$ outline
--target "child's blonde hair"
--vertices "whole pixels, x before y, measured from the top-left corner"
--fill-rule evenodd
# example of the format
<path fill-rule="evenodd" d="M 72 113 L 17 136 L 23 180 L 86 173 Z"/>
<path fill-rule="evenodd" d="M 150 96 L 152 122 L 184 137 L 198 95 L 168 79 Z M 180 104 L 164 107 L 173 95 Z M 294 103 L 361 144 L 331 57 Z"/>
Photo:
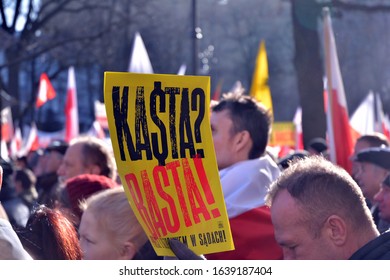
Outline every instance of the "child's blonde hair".
<path fill-rule="evenodd" d="M 80 203 L 80 207 L 83 211 L 91 213 L 96 219 L 102 231 L 104 231 L 112 242 L 115 248 L 120 251 L 125 242 L 130 241 L 134 246 L 137 251 L 147 242 L 147 237 L 130 206 L 123 188 L 119 187 L 117 188 L 109 189 L 101 191 L 93 195 L 86 200 Z"/>

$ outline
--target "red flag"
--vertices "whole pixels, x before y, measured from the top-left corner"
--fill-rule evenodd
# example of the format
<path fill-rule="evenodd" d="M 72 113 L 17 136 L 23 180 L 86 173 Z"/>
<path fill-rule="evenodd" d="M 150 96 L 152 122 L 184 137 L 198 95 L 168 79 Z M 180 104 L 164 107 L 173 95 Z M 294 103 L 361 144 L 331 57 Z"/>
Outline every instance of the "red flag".
<path fill-rule="evenodd" d="M 42 73 L 40 77 L 40 80 L 38 94 L 36 103 L 36 107 L 39 108 L 40 107 L 49 100 L 55 98 L 56 94 L 56 93 L 46 73 Z"/>
<path fill-rule="evenodd" d="M 354 141 L 352 131 L 349 122 L 349 117 L 344 88 L 338 61 L 336 45 L 331 23 L 331 20 L 328 9 L 325 9 L 324 18 L 324 33 L 326 77 L 326 102 L 327 130 L 330 149 L 330 160 L 350 172 L 351 172 L 352 168 L 351 162 L 349 158 L 353 152 L 354 146 Z"/>
<path fill-rule="evenodd" d="M 78 110 L 77 97 L 76 84 L 74 68 L 70 67 L 68 71 L 68 75 L 67 96 L 65 110 L 66 119 L 65 140 L 68 142 L 74 138 L 78 136 L 79 132 Z"/>
<path fill-rule="evenodd" d="M 214 92 L 212 98 L 213 101 L 219 101 L 220 98 L 222 94 L 222 89 L 223 79 L 220 79 Z"/>

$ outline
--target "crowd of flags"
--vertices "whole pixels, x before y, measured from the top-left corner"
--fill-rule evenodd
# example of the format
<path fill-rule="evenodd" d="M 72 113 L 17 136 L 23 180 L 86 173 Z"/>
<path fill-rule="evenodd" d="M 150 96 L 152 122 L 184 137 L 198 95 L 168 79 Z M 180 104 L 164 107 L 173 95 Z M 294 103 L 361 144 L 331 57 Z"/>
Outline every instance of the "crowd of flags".
<path fill-rule="evenodd" d="M 370 91 L 353 114 L 349 117 L 344 87 L 337 55 L 337 50 L 329 11 L 324 11 L 323 25 L 325 65 L 324 78 L 324 100 L 327 123 L 326 139 L 329 147 L 330 160 L 349 171 L 351 170 L 350 156 L 353 152 L 353 146 L 358 136 L 375 132 L 380 132 L 390 138 L 390 123 L 389 116 L 384 113 L 382 104 L 379 94 Z M 3 158 L 22 156 L 45 145 L 39 142 L 37 127 L 33 121 L 25 137 L 23 137 L 19 125 L 14 125 L 10 107 L 5 107 L 1 112 L 1 154 Z M 268 65 L 265 41 L 261 39 L 253 73 L 250 95 L 263 103 L 272 113 L 273 109 L 271 93 L 268 83 Z M 64 108 L 66 117 L 65 128 L 62 138 L 68 142 L 79 135 L 77 95 L 75 71 L 71 66 L 68 70 L 68 79 L 66 103 Z M 153 73 L 153 68 L 140 33 L 136 31 L 129 61 L 128 71 L 138 73 Z M 102 138 L 106 138 L 104 129 L 108 129 L 105 105 L 96 99 L 95 104 L 95 119 L 91 128 L 87 133 Z M 38 109 L 48 101 L 54 99 L 57 94 L 46 73 L 41 73 L 36 103 Z M 304 149 L 302 130 L 302 109 L 299 105 L 292 121 L 295 127 L 294 150 L 300 150 Z M 212 96 L 212 100 L 219 100 L 221 96 L 223 79 L 220 79 Z M 185 75 L 186 65 L 182 63 L 176 75 Z"/>
<path fill-rule="evenodd" d="M 79 128 L 79 123 L 76 78 L 74 66 L 68 68 L 68 74 L 66 98 L 66 102 L 64 110 L 65 116 L 65 127 L 64 131 L 45 137 L 46 141 L 41 138 L 35 122 L 31 123 L 26 132 L 22 136 L 20 125 L 14 125 L 10 106 L 6 107 L 1 110 L 1 157 L 6 160 L 26 156 L 29 152 L 38 150 L 39 148 L 43 148 L 53 140 L 63 140 L 68 142 L 80 135 Z M 143 41 L 139 32 L 136 32 L 129 62 L 128 71 L 138 73 L 153 73 L 153 69 Z M 95 136 L 102 139 L 106 138 L 105 129 L 108 128 L 105 104 L 95 99 L 95 118 L 90 129 L 85 134 Z M 42 73 L 40 77 L 36 101 L 36 108 L 39 109 L 47 102 L 55 98 L 57 94 L 46 72 Z M 187 67 L 184 63 L 179 70 L 178 75 L 184 75 Z"/>
<path fill-rule="evenodd" d="M 380 95 L 369 92 L 367 96 L 349 118 L 347 102 L 337 54 L 337 50 L 329 11 L 325 8 L 324 13 L 323 27 L 325 58 L 324 98 L 325 110 L 327 121 L 327 132 L 326 139 L 328 143 L 330 160 L 348 171 L 351 171 L 351 164 L 350 157 L 353 153 L 355 143 L 357 138 L 363 135 L 377 132 L 382 133 L 390 139 L 390 125 L 389 116 L 384 113 Z M 296 126 L 297 145 L 296 149 L 303 149 L 301 109 L 300 106 L 297 110 L 293 121 Z"/>

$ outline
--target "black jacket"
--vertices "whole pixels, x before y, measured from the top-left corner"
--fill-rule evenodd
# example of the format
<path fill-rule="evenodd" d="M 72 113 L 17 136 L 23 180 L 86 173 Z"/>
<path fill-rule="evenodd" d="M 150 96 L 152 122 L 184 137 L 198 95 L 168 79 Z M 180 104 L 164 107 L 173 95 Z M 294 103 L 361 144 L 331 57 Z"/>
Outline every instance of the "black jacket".
<path fill-rule="evenodd" d="M 350 258 L 352 260 L 390 260 L 390 230 L 388 230 L 376 238 L 365 245 L 353 254 Z"/>

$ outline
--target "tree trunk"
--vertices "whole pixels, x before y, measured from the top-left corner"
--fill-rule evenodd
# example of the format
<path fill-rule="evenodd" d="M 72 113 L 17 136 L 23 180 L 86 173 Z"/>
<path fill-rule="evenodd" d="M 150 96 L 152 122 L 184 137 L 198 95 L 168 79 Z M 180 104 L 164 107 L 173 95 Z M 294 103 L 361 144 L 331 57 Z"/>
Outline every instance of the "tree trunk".
<path fill-rule="evenodd" d="M 8 84 L 7 82 L 8 88 L 8 94 L 18 100 L 19 100 L 19 80 L 20 64 L 19 62 L 15 62 L 8 67 Z M 16 60 L 19 54 L 19 48 L 17 43 L 9 48 L 5 51 L 6 59 L 7 62 L 11 62 Z M 14 120 L 20 119 L 20 108 L 19 103 L 11 106 L 12 114 Z"/>
<path fill-rule="evenodd" d="M 295 45 L 295 66 L 297 74 L 299 95 L 300 95 L 300 102 L 302 109 L 302 122 L 303 138 L 305 147 L 312 138 L 319 137 L 325 138 L 326 132 L 326 120 L 324 111 L 323 88 L 323 66 L 321 60 L 317 22 L 319 18 L 321 10 L 318 4 L 311 0 L 291 0 L 292 6 L 293 29 Z"/>

